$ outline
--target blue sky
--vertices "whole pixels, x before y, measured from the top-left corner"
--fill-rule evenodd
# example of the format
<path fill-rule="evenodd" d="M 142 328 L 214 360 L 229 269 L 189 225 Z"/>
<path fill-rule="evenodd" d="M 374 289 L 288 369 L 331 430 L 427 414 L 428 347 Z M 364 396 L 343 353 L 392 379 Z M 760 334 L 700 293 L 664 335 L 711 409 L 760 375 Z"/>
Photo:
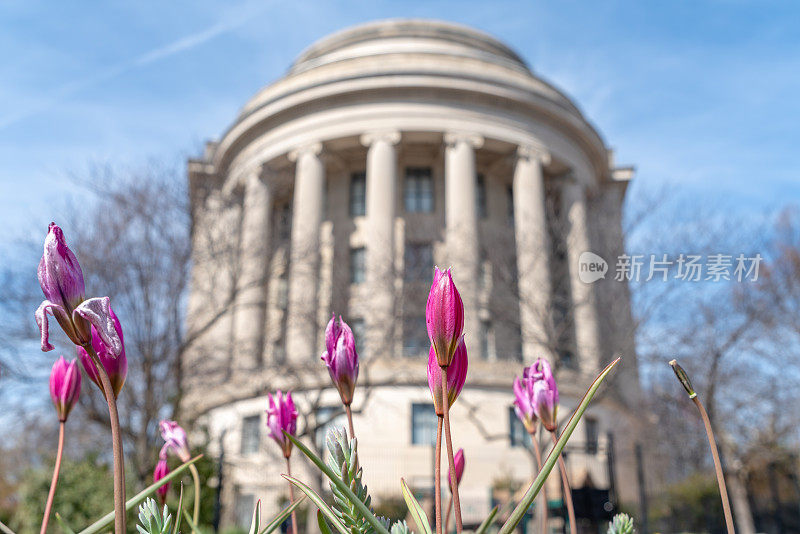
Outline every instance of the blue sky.
<path fill-rule="evenodd" d="M 21 232 L 58 217 L 63 198 L 72 194 L 68 174 L 81 172 L 91 163 L 134 165 L 150 158 L 181 159 L 199 152 L 204 140 L 218 136 L 256 90 L 283 75 L 295 56 L 313 41 L 348 25 L 386 17 L 432 17 L 472 25 L 497 36 L 517 50 L 538 73 L 570 94 L 618 153 L 618 162 L 637 165 L 637 187 L 648 189 L 668 183 L 704 203 L 724 203 L 742 209 L 764 211 L 800 199 L 800 182 L 797 175 L 800 138 L 800 34 L 800 4 L 767 2 L 472 2 L 468 1 L 270 2 L 43 2 L 14 0 L 0 4 L 0 225 L 0 250 Z"/>

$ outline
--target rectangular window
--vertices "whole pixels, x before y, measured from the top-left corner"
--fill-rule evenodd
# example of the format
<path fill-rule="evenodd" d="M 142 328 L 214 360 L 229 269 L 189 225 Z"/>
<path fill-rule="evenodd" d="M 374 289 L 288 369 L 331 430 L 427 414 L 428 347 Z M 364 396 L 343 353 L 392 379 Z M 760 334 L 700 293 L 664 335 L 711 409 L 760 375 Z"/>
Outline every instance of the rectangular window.
<path fill-rule="evenodd" d="M 520 421 L 515 412 L 514 407 L 508 409 L 509 423 L 509 439 L 511 447 L 530 447 L 532 444 L 532 440 L 530 435 L 525 428 L 522 422 Z"/>
<path fill-rule="evenodd" d="M 486 320 L 481 320 L 480 325 L 480 337 L 481 357 L 486 360 L 493 360 L 494 356 L 492 348 L 492 326 L 490 321 Z"/>
<path fill-rule="evenodd" d="M 237 525 L 246 525 L 251 524 L 256 501 L 254 494 L 240 493 L 240 489 L 236 487 L 235 512 Z"/>
<path fill-rule="evenodd" d="M 357 354 L 361 357 L 365 357 L 365 339 L 366 333 L 365 320 L 362 318 L 353 318 L 348 321 L 348 324 L 351 328 L 353 335 Z"/>
<path fill-rule="evenodd" d="M 425 316 L 419 316 L 405 317 L 403 323 L 403 352 L 405 356 L 412 357 L 427 355 L 430 347 L 430 342 L 427 331 Z"/>
<path fill-rule="evenodd" d="M 412 427 L 412 445 L 422 445 L 431 446 L 435 444 L 438 419 L 432 404 L 428 403 L 414 403 L 412 406 L 412 419 L 411 423 Z"/>
<path fill-rule="evenodd" d="M 433 258 L 433 248 L 431 244 L 412 244 L 408 243 L 405 248 L 405 281 L 423 281 L 430 282 L 433 276 L 434 265 Z"/>
<path fill-rule="evenodd" d="M 597 454 L 599 447 L 599 424 L 597 419 L 592 417 L 585 417 L 585 424 L 586 454 Z"/>
<path fill-rule="evenodd" d="M 476 193 L 477 213 L 480 218 L 487 218 L 487 203 L 486 180 L 484 174 L 478 174 L 476 180 Z"/>
<path fill-rule="evenodd" d="M 292 218 L 291 207 L 289 203 L 285 203 L 277 208 L 277 216 L 278 220 L 277 225 L 277 231 L 279 240 L 284 241 L 290 239 L 291 235 Z"/>
<path fill-rule="evenodd" d="M 366 211 L 366 172 L 357 172 L 350 175 L 350 217 L 364 216 Z"/>
<path fill-rule="evenodd" d="M 431 168 L 427 167 L 407 167 L 404 183 L 404 199 L 405 211 L 410 213 L 421 212 L 429 213 L 433 211 L 434 206 L 433 201 L 433 181 Z"/>
<path fill-rule="evenodd" d="M 325 443 L 328 430 L 334 428 L 338 428 L 342 429 L 347 427 L 346 416 L 340 407 L 336 406 L 324 406 L 317 409 L 316 415 L 317 427 L 315 433 L 315 438 L 316 444 L 321 450 L 326 450 Z"/>
<path fill-rule="evenodd" d="M 350 282 L 353 284 L 359 284 L 365 281 L 365 247 L 360 247 L 351 249 L 350 254 Z"/>
<path fill-rule="evenodd" d="M 240 450 L 243 455 L 258 453 L 260 448 L 261 420 L 260 415 L 255 415 L 242 418 L 241 444 Z"/>

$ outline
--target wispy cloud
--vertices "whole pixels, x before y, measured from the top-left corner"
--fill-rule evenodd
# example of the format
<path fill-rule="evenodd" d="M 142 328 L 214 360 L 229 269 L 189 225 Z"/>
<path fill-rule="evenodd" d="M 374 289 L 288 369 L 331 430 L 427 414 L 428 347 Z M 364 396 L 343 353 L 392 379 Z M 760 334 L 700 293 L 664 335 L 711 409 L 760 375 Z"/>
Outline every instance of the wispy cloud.
<path fill-rule="evenodd" d="M 227 20 L 222 21 L 203 30 L 186 36 L 167 44 L 148 51 L 142 54 L 102 69 L 95 73 L 86 77 L 70 81 L 54 90 L 49 92 L 49 96 L 0 118 L 0 130 L 51 108 L 55 106 L 65 99 L 91 87 L 95 86 L 130 71 L 190 50 L 239 27 L 251 20 L 256 15 L 266 9 L 266 5 L 262 3 L 259 7 L 242 9 Z"/>

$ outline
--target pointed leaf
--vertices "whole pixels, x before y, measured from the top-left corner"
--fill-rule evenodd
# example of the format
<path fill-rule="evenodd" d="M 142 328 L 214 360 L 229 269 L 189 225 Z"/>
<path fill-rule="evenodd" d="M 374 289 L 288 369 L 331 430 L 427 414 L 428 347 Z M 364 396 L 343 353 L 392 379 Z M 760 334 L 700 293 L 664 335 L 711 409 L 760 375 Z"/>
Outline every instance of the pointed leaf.
<path fill-rule="evenodd" d="M 490 526 L 494 523 L 499 509 L 497 505 L 490 511 L 490 513 L 487 517 L 481 524 L 475 532 L 475 534 L 484 534 Z"/>
<path fill-rule="evenodd" d="M 522 519 L 524 515 L 533 502 L 556 463 L 562 451 L 601 383 L 619 362 L 621 358 L 617 358 L 604 369 L 592 384 L 561 434 L 558 440 L 545 461 L 540 472 L 508 519 L 499 530 L 498 534 L 511 534 Z"/>
<path fill-rule="evenodd" d="M 260 498 L 257 502 L 254 510 L 250 528 L 247 534 L 257 534 L 259 530 L 260 522 L 260 509 L 261 503 Z"/>
<path fill-rule="evenodd" d="M 331 509 L 317 493 L 311 488 L 293 477 L 286 475 L 282 475 L 282 477 L 299 488 L 317 507 L 341 534 L 351 534 L 341 522 L 337 518 Z"/>
<path fill-rule="evenodd" d="M 183 484 L 181 481 L 180 485 L 180 489 L 179 498 L 176 515 L 175 526 L 174 524 L 173 534 L 179 534 L 179 530 L 181 521 L 182 510 L 183 498 Z"/>
<path fill-rule="evenodd" d="M 284 432 L 288 439 L 320 469 L 334 484 L 353 504 L 379 534 L 390 534 L 387 529 L 375 516 L 372 512 L 353 492 L 339 477 L 339 476 L 307 447 L 300 441 L 293 436 Z"/>
<path fill-rule="evenodd" d="M 261 530 L 259 534 L 270 534 L 283 523 L 298 506 L 305 500 L 306 496 L 301 496 L 299 499 L 285 508 L 277 515 Z"/>
<path fill-rule="evenodd" d="M 319 527 L 322 534 L 333 534 L 325 519 L 321 511 L 318 508 L 317 513 L 317 518 Z"/>
<path fill-rule="evenodd" d="M 66 534 L 75 534 L 74 530 L 72 529 L 60 515 L 58 512 L 55 512 L 55 517 L 61 528 L 64 532 Z"/>
<path fill-rule="evenodd" d="M 185 509 L 183 512 L 184 519 L 189 525 L 192 531 L 192 532 L 197 533 L 199 534 L 200 532 L 199 528 L 195 525 L 192 519 L 189 514 Z"/>
<path fill-rule="evenodd" d="M 179 466 L 163 478 L 149 486 L 127 501 L 125 507 L 126 511 L 132 510 L 165 483 L 170 481 L 176 478 L 204 455 L 199 455 Z M 114 520 L 114 512 L 112 511 L 93 523 L 89 526 L 77 534 L 96 534 L 102 531 L 111 525 Z"/>
<path fill-rule="evenodd" d="M 432 530 L 423 508 L 415 498 L 406 483 L 404 479 L 401 478 L 401 486 L 404 499 L 411 514 L 414 520 L 422 534 L 432 534 Z"/>

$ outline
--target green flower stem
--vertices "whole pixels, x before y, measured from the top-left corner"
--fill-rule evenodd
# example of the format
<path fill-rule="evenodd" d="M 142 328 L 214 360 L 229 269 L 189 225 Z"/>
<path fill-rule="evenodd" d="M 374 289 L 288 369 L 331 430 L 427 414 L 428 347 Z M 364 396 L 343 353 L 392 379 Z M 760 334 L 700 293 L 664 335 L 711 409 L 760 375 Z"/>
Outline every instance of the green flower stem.
<path fill-rule="evenodd" d="M 443 534 L 442 515 L 441 486 L 441 456 L 442 440 L 443 416 L 437 416 L 437 430 L 435 452 L 434 479 L 435 518 L 436 534 Z"/>
<path fill-rule="evenodd" d="M 456 473 L 452 440 L 450 426 L 449 409 L 450 411 L 449 401 L 449 397 L 447 393 L 447 368 L 441 368 L 442 394 L 442 401 L 444 416 L 444 428 L 446 440 L 446 446 L 450 472 L 454 478 Z M 457 534 L 461 534 L 463 530 L 458 485 L 454 485 L 452 494 L 453 498 L 455 512 L 456 530 Z"/>
<path fill-rule="evenodd" d="M 40 534 L 45 534 L 47 529 L 50 514 L 58 481 L 63 453 L 65 428 L 65 421 L 59 421 L 59 433 L 57 450 L 55 464 L 53 474 L 45 508 L 43 520 L 40 531 Z"/>
<path fill-rule="evenodd" d="M 558 460 L 561 474 L 564 498 L 568 513 L 569 524 L 570 530 L 570 534 L 576 534 L 577 530 L 574 508 L 566 466 L 562 455 L 559 455 Z M 555 447 L 558 443 L 558 439 L 554 431 L 551 434 Z"/>
<path fill-rule="evenodd" d="M 732 514 L 722 467 L 711 423 L 704 406 L 697 395 L 685 370 L 673 359 L 669 363 L 676 375 L 676 376 L 697 408 L 699 412 L 704 425 L 711 450 L 725 518 L 727 530 L 729 534 L 735 534 Z"/>
<path fill-rule="evenodd" d="M 692 399 L 697 407 L 703 421 L 711 450 L 724 513 L 726 524 L 728 534 L 735 534 L 733 520 L 723 470 L 710 420 L 704 406 L 696 395 Z"/>
<path fill-rule="evenodd" d="M 345 404 L 345 409 L 348 421 L 349 429 L 349 439 L 354 439 L 355 437 L 353 418 L 351 409 L 350 404 Z"/>
<path fill-rule="evenodd" d="M 346 483 L 341 480 L 341 475 L 336 473 L 328 466 L 304 444 L 295 437 L 284 431 L 284 435 L 307 457 L 311 460 L 340 491 L 350 500 L 353 505 L 366 519 L 372 526 L 378 534 L 390 534 L 386 527 L 378 520 L 370 509 L 366 506 Z"/>
<path fill-rule="evenodd" d="M 543 486 L 540 493 L 541 493 L 540 506 L 542 507 L 541 518 L 541 531 L 543 534 L 547 532 L 547 516 L 548 512 L 546 495 L 544 486 Z M 537 474 L 542 468 L 542 457 L 538 439 L 537 438 L 535 428 L 534 431 L 530 433 L 531 440 L 537 463 Z"/>
<path fill-rule="evenodd" d="M 522 519 L 524 515 L 533 502 L 551 471 L 568 440 L 571 436 L 591 400 L 603 381 L 619 362 L 621 358 L 617 358 L 604 369 L 593 382 L 565 427 L 556 444 L 544 462 L 543 467 L 520 501 L 507 520 L 500 529 L 498 534 L 511 534 Z"/>
<path fill-rule="evenodd" d="M 204 455 L 198 455 L 187 462 L 183 463 L 159 481 L 155 482 L 128 500 L 125 505 L 125 510 L 129 511 L 134 509 L 148 497 L 154 495 L 159 487 L 180 477 L 189 466 L 199 460 Z M 102 517 L 77 534 L 97 534 L 101 532 L 106 532 L 108 527 L 114 522 L 116 514 L 113 510 Z M 186 517 L 191 521 L 191 517 L 184 511 Z M 57 519 L 60 515 L 56 513 Z"/>
<path fill-rule="evenodd" d="M 294 508 L 291 513 L 291 517 L 292 529 L 293 534 L 298 534 L 298 528 L 296 514 Z M 295 501 L 294 486 L 290 481 L 289 485 L 289 489 L 290 507 Z M 287 474 L 290 478 L 292 476 L 291 469 L 290 456 L 286 456 Z"/>
<path fill-rule="evenodd" d="M 94 364 L 100 379 L 101 386 L 108 405 L 112 436 L 114 492 L 114 502 L 115 516 L 114 520 L 115 534 L 126 534 L 125 493 L 125 474 L 123 448 L 120 426 L 115 394 L 109 378 L 91 343 L 87 343 L 83 347 L 90 356 Z"/>
<path fill-rule="evenodd" d="M 193 480 L 194 484 L 194 495 L 193 520 L 196 525 L 200 524 L 199 523 L 199 518 L 201 498 L 201 487 L 200 483 L 199 474 L 194 464 L 191 464 L 189 467 Z"/>

